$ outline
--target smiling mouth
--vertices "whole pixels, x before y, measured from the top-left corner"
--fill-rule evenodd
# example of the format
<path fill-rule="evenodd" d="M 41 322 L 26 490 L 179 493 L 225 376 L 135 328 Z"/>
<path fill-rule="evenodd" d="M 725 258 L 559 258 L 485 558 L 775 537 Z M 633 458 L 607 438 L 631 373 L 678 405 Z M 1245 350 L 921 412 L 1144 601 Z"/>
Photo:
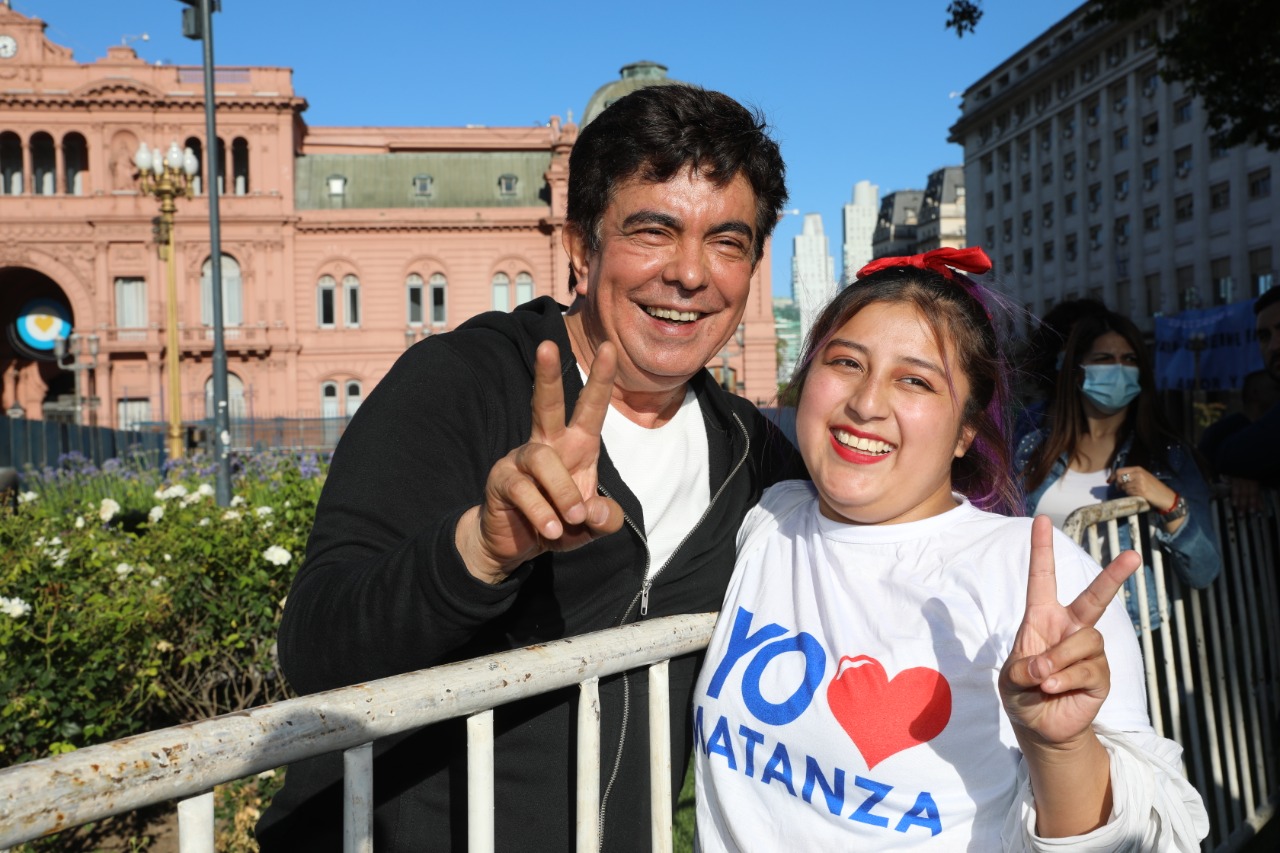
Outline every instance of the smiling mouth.
<path fill-rule="evenodd" d="M 839 429 L 833 429 L 832 433 L 837 442 L 846 447 L 868 455 L 886 455 L 897 449 L 895 445 L 880 440 L 856 436 Z"/>
<path fill-rule="evenodd" d="M 655 318 L 670 322 L 681 323 L 689 323 L 697 321 L 702 315 L 701 313 L 692 311 L 681 311 L 670 309 L 645 306 L 644 309 L 646 313 Z"/>

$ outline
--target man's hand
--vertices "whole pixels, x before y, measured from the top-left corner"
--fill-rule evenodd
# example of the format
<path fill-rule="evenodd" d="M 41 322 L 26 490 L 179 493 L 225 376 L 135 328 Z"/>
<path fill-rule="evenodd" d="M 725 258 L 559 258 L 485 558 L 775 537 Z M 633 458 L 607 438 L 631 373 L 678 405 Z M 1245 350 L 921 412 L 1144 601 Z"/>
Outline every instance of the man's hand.
<path fill-rule="evenodd" d="M 601 429 L 609 404 L 616 372 L 616 353 L 611 343 L 604 343 L 597 351 L 588 380 L 567 425 L 558 349 L 554 342 L 545 341 L 537 348 L 530 439 L 495 464 L 487 478 L 483 503 L 467 511 L 458 522 L 454 542 L 474 577 L 495 584 L 524 562 L 545 551 L 568 551 L 620 528 L 624 518 L 619 504 L 596 493 Z"/>

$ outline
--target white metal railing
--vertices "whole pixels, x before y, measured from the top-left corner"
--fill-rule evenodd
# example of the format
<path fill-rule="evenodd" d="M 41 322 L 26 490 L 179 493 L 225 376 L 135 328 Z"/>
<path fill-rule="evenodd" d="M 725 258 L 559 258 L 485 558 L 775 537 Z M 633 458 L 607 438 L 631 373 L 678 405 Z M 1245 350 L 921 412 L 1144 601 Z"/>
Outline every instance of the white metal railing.
<path fill-rule="evenodd" d="M 671 850 L 671 821 L 668 659 L 702 650 L 710 637 L 715 613 L 667 617 L 294 699 L 189 724 L 151 732 L 0 770 L 0 849 L 154 803 L 178 799 L 181 853 L 213 853 L 213 786 L 328 752 L 344 751 L 345 790 L 344 849 L 348 853 L 372 852 L 372 740 L 452 718 L 468 716 L 468 832 L 471 851 L 493 851 L 493 706 L 576 684 L 580 686 L 578 725 L 577 850 L 599 849 L 599 678 L 648 666 L 654 850 Z"/>
<path fill-rule="evenodd" d="M 182 853 L 213 851 L 213 786 L 328 752 L 344 751 L 344 851 L 372 852 L 372 740 L 452 718 L 468 716 L 468 832 L 471 851 L 493 851 L 493 706 L 579 684 L 576 846 L 580 852 L 599 848 L 600 736 L 599 678 L 646 666 L 650 682 L 651 806 L 653 850 L 670 851 L 672 840 L 671 768 L 667 660 L 705 648 L 715 613 L 664 618 L 362 684 L 119 740 L 0 771 L 0 848 L 177 798 Z M 1190 779 L 1205 798 L 1213 827 L 1203 849 L 1220 853 L 1239 850 L 1273 814 L 1280 779 L 1274 738 L 1280 687 L 1280 498 L 1269 493 L 1264 513 L 1246 516 L 1223 502 L 1214 503 L 1214 528 L 1224 556 L 1224 574 L 1205 591 L 1186 590 L 1151 546 L 1152 523 L 1145 500 L 1129 498 L 1081 508 L 1066 520 L 1065 531 L 1099 558 L 1118 551 L 1120 525 L 1127 525 L 1133 545 L 1154 568 L 1154 590 L 1138 575 L 1141 643 L 1153 726 L 1183 745 Z M 1146 602 L 1154 594 L 1163 627 L 1151 630 Z"/>
<path fill-rule="evenodd" d="M 1153 569 L 1154 589 L 1149 589 L 1143 572 L 1136 575 L 1139 628 L 1151 720 L 1157 732 L 1182 744 L 1189 778 L 1205 799 L 1212 827 L 1202 849 L 1222 853 L 1241 849 L 1271 817 L 1280 798 L 1275 735 L 1280 694 L 1280 614 L 1280 499 L 1274 491 L 1267 493 L 1262 513 L 1242 513 L 1222 499 L 1212 503 L 1212 527 L 1223 554 L 1223 574 L 1205 590 L 1190 589 L 1165 567 L 1160 549 L 1152 547 L 1155 520 L 1145 499 L 1127 498 L 1084 507 L 1070 514 L 1063 529 L 1100 561 L 1117 553 L 1120 526 L 1127 527 L 1132 545 Z M 1154 595 L 1161 625 L 1151 629 L 1148 603 Z"/>

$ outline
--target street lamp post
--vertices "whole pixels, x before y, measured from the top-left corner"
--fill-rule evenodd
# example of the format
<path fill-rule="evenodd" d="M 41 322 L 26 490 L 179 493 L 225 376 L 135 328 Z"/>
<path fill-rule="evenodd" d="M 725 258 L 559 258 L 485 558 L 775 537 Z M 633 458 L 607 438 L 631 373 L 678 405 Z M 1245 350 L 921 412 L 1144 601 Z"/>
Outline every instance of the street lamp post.
<path fill-rule="evenodd" d="M 142 191 L 160 201 L 160 215 L 157 220 L 157 248 L 160 259 L 166 262 L 167 271 L 166 366 L 168 381 L 168 455 L 171 460 L 181 459 L 185 452 L 181 423 L 181 387 L 180 374 L 174 218 L 177 198 L 190 196 L 190 180 L 198 170 L 198 161 L 190 147 L 182 151 L 174 140 L 166 152 L 157 147 L 150 151 L 143 142 L 134 156 L 134 162 L 138 169 Z"/>
<path fill-rule="evenodd" d="M 83 335 L 74 332 L 69 338 L 56 338 L 54 342 L 54 354 L 59 368 L 73 372 L 74 382 L 74 402 L 75 422 L 78 426 L 84 423 L 83 410 L 86 398 L 92 411 L 96 409 L 98 402 L 95 389 L 86 386 L 87 393 L 82 395 L 80 373 L 95 371 L 98 365 L 99 339 L 97 335 Z M 87 356 L 87 361 L 82 361 L 81 356 Z"/>

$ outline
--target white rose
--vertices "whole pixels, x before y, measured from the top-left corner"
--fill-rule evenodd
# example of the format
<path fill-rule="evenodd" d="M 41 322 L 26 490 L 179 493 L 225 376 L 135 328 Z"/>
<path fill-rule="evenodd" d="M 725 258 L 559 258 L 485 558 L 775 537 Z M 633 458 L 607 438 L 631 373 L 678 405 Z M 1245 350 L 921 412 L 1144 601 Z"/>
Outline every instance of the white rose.
<path fill-rule="evenodd" d="M 85 519 L 81 516 L 77 516 L 74 525 L 77 530 L 83 529 L 85 525 Z"/>
<path fill-rule="evenodd" d="M 239 507 L 243 506 L 247 503 L 246 499 L 241 496 L 237 495 L 238 496 L 233 496 L 230 502 L 230 507 Z"/>
<path fill-rule="evenodd" d="M 24 616 L 30 613 L 32 609 L 31 605 L 20 598 L 16 597 L 12 598 L 0 597 L 0 611 L 9 616 L 16 619 Z"/>
<path fill-rule="evenodd" d="M 101 502 L 99 512 L 99 516 L 103 522 L 110 522 L 121 509 L 120 505 L 115 500 L 108 498 L 104 498 Z"/>
<path fill-rule="evenodd" d="M 207 483 L 201 483 L 197 489 L 197 494 L 204 497 L 211 497 L 215 495 L 215 490 L 213 486 Z"/>
<path fill-rule="evenodd" d="M 152 524 L 158 523 L 164 517 L 164 509 L 163 505 L 154 505 L 148 513 L 148 521 Z"/>
<path fill-rule="evenodd" d="M 254 511 L 257 516 L 264 517 L 273 514 L 273 508 L 269 506 L 258 506 Z"/>
<path fill-rule="evenodd" d="M 264 559 L 273 564 L 279 566 L 287 565 L 292 560 L 292 555 L 289 551 L 282 547 L 277 545 L 272 545 L 265 550 L 262 555 Z"/>
<path fill-rule="evenodd" d="M 133 568 L 130 564 L 121 562 L 115 567 L 115 571 L 118 576 L 123 578 L 130 574 L 133 570 Z"/>
<path fill-rule="evenodd" d="M 241 513 L 234 510 L 227 510 L 222 516 L 222 520 L 232 521 L 241 518 Z"/>
<path fill-rule="evenodd" d="M 20 492 L 17 499 L 19 504 L 37 501 L 39 495 L 33 491 Z"/>

